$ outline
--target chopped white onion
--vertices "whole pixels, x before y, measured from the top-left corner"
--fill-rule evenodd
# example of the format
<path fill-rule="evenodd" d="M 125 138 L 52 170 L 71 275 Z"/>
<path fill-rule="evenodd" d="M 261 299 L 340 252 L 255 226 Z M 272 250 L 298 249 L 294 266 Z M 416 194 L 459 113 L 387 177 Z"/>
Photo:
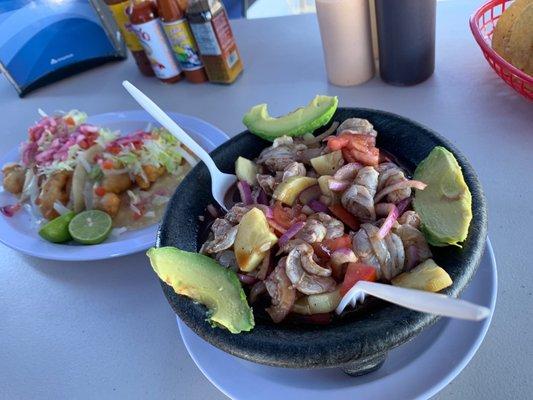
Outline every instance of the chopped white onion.
<path fill-rule="evenodd" d="M 40 116 L 43 117 L 43 118 L 48 116 L 48 115 L 43 109 L 39 108 L 38 107 L 37 111 Z"/>
<path fill-rule="evenodd" d="M 130 199 L 130 203 L 132 204 L 136 204 L 140 202 L 140 197 L 132 191 L 131 190 L 127 190 L 127 193 Z M 138 209 L 137 210 L 138 212 Z"/>
<path fill-rule="evenodd" d="M 149 218 L 155 218 L 156 215 L 154 211 L 149 211 L 144 214 L 144 217 Z"/>
<path fill-rule="evenodd" d="M 111 235 L 117 237 L 124 233 L 128 230 L 126 227 L 120 227 L 116 228 L 113 228 L 111 232 Z"/>
<path fill-rule="evenodd" d="M 54 210 L 57 212 L 61 215 L 63 215 L 67 213 L 73 211 L 68 208 L 64 206 L 61 202 L 57 201 L 55 201 L 53 205 Z"/>
<path fill-rule="evenodd" d="M 89 163 L 85 157 L 85 155 L 84 153 L 80 153 L 77 158 L 78 161 L 83 167 L 86 171 L 88 173 L 90 173 L 92 169 L 91 165 Z"/>

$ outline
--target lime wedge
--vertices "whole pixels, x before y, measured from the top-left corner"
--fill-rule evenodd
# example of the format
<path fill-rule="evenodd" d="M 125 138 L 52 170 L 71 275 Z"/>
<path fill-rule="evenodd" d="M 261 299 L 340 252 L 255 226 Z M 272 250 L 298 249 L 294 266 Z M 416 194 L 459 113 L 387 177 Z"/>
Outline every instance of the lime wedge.
<path fill-rule="evenodd" d="M 97 244 L 103 242 L 108 236 L 112 228 L 112 221 L 110 216 L 105 212 L 98 210 L 91 210 L 78 213 L 70 222 L 68 229 L 73 239 L 78 242 L 84 244 Z"/>
<path fill-rule="evenodd" d="M 61 243 L 66 242 L 72 240 L 72 237 L 69 232 L 69 224 L 76 214 L 73 212 L 68 212 L 50 221 L 44 225 L 42 227 L 38 232 L 41 237 L 50 242 L 55 243 Z"/>

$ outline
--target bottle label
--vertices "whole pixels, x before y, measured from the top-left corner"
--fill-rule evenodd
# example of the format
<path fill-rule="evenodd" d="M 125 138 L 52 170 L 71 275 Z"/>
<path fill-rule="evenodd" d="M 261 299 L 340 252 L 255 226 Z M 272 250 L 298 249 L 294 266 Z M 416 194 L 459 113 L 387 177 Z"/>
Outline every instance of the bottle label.
<path fill-rule="evenodd" d="M 180 20 L 168 23 L 163 23 L 163 28 L 182 69 L 187 71 L 199 69 L 203 66 L 198 54 L 198 50 L 193 38 L 187 22 L 184 18 Z"/>
<path fill-rule="evenodd" d="M 142 51 L 143 49 L 140 43 L 135 34 L 132 30 L 131 24 L 129 20 L 129 15 L 130 3 L 129 1 L 125 1 L 121 3 L 108 6 L 113 15 L 128 48 L 132 51 Z"/>
<path fill-rule="evenodd" d="M 161 79 L 168 79 L 180 74 L 181 71 L 168 44 L 164 33 L 157 19 L 155 19 L 144 23 L 132 25 L 132 28 L 142 45 L 156 76 Z"/>
<path fill-rule="evenodd" d="M 223 57 L 226 64 L 229 69 L 233 67 L 239 59 L 239 56 L 231 28 L 225 12 L 221 12 L 215 16 L 212 20 L 212 24 L 215 32 L 215 34 L 222 49 Z"/>
<path fill-rule="evenodd" d="M 200 54 L 204 56 L 218 56 L 222 54 L 218 41 L 212 26 L 210 22 L 203 23 L 194 23 L 190 25 L 199 48 Z"/>

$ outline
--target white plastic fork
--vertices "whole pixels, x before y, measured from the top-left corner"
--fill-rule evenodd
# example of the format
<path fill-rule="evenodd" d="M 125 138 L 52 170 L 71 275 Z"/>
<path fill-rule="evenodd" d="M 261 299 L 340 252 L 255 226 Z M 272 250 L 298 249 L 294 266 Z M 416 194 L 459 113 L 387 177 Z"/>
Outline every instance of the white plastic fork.
<path fill-rule="evenodd" d="M 212 193 L 213 197 L 222 208 L 227 211 L 224 201 L 227 192 L 237 180 L 236 176 L 231 174 L 227 174 L 220 171 L 208 153 L 199 145 L 174 121 L 158 106 L 147 96 L 126 79 L 122 84 L 129 93 L 139 104 L 148 113 L 182 143 L 186 146 L 199 158 L 204 162 L 210 172 Z"/>
<path fill-rule="evenodd" d="M 442 316 L 477 321 L 487 318 L 490 314 L 490 309 L 463 300 L 452 298 L 442 294 L 435 293 L 419 290 L 404 288 L 380 283 L 365 281 L 358 281 L 342 298 L 336 310 L 336 314 L 341 314 L 347 305 L 351 304 L 353 308 L 358 302 L 361 303 L 365 300 L 365 294 L 367 294 L 410 309 Z"/>

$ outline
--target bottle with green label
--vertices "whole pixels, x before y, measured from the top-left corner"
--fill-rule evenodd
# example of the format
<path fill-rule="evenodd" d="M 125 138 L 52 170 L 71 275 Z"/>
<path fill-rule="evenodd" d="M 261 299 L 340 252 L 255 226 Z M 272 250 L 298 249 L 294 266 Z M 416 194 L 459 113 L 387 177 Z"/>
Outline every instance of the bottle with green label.
<path fill-rule="evenodd" d="M 207 81 L 207 76 L 202 62 L 198 53 L 198 48 L 190 30 L 189 24 L 185 18 L 184 14 L 176 0 L 157 0 L 158 13 L 164 30 L 175 56 L 183 71 L 187 80 L 194 83 L 201 83 Z"/>

